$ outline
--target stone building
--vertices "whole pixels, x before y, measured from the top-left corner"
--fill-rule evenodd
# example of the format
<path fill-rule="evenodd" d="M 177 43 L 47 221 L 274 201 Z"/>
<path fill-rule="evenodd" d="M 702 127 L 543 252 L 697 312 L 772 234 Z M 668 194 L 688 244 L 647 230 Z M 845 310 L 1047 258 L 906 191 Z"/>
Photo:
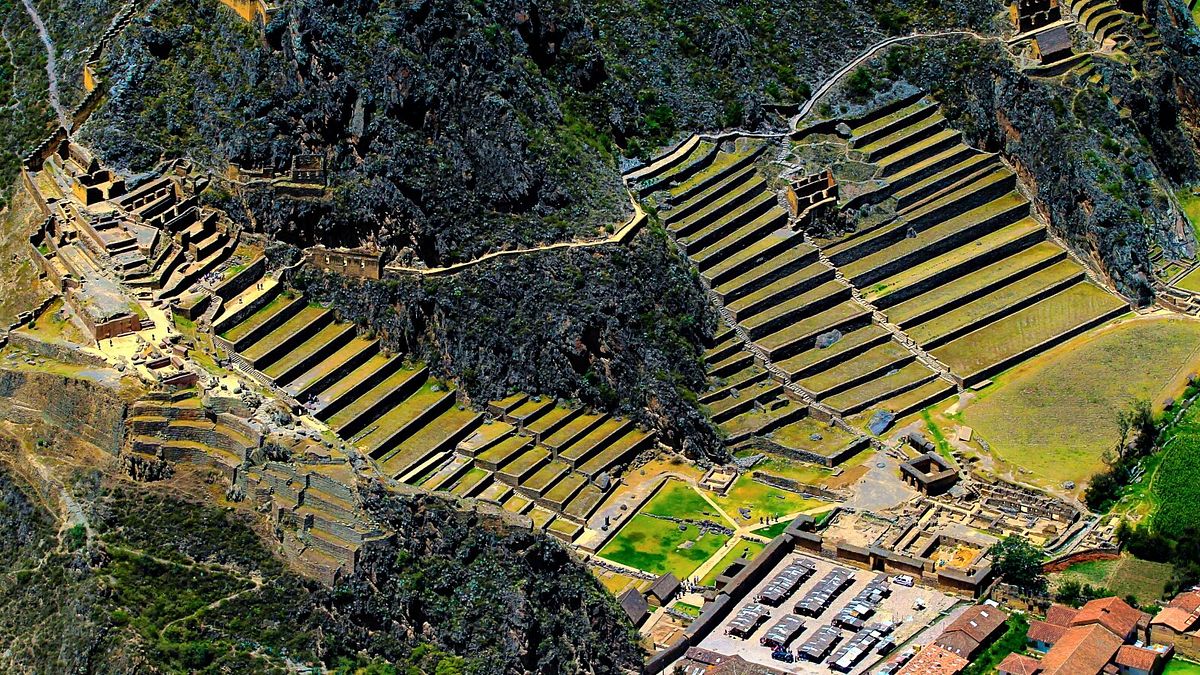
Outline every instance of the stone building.
<path fill-rule="evenodd" d="M 1016 0 L 1010 7 L 1010 16 L 1019 33 L 1024 33 L 1038 29 L 1061 20 L 1062 16 L 1061 10 L 1057 0 Z"/>
<path fill-rule="evenodd" d="M 329 248 L 319 245 L 304 250 L 305 258 L 308 263 L 322 270 L 359 278 L 380 279 L 382 270 L 382 255 L 381 251 L 364 248 L 347 249 L 339 248 Z"/>

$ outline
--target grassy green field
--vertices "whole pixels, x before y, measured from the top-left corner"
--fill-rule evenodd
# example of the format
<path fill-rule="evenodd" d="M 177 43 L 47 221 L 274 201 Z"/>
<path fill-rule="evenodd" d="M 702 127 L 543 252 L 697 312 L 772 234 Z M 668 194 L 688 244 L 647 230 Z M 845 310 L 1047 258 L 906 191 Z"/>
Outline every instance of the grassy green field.
<path fill-rule="evenodd" d="M 730 488 L 726 496 L 714 495 L 713 499 L 730 517 L 743 526 L 764 517 L 779 517 L 807 510 L 824 503 L 818 500 L 806 498 L 799 494 L 772 487 L 754 480 L 750 473 L 742 473 Z M 749 519 L 742 518 L 739 512 L 739 508 L 747 508 L 751 511 Z"/>
<path fill-rule="evenodd" d="M 688 525 L 683 530 L 675 523 L 650 517 L 642 513 L 632 517 L 600 552 L 600 557 L 654 574 L 660 575 L 669 572 L 680 578 L 687 578 L 704 562 L 713 556 L 729 539 L 727 535 L 701 534 L 695 526 Z"/>
<path fill-rule="evenodd" d="M 1183 380 L 1195 366 L 1200 346 L 1200 322 L 1174 318 L 1128 321 L 1101 333 L 1075 339 L 1065 347 L 1046 353 L 996 378 L 996 383 L 982 392 L 979 399 L 963 410 L 963 422 L 977 430 L 1000 458 L 1032 471 L 1037 477 L 1055 484 L 1070 480 L 1081 484 L 1103 468 L 1102 453 L 1117 441 L 1116 413 L 1135 397 L 1144 397 L 1157 404 L 1183 387 Z"/>
<path fill-rule="evenodd" d="M 678 480 L 669 479 L 653 498 L 642 507 L 640 513 L 645 513 L 691 520 L 712 520 L 721 521 L 720 515 L 713 509 L 710 503 L 691 486 Z"/>
<path fill-rule="evenodd" d="M 1129 595 L 1135 596 L 1141 604 L 1149 604 L 1159 601 L 1172 574 L 1173 569 L 1170 564 L 1141 560 L 1128 555 L 1117 559 L 1087 562 L 1074 565 L 1063 572 L 1053 575 L 1053 581 L 1057 583 L 1072 580 L 1098 587 L 1107 588 L 1111 594 L 1124 598 Z"/>
<path fill-rule="evenodd" d="M 1166 665 L 1163 671 L 1163 675 L 1200 675 L 1200 664 L 1184 660 L 1178 657 L 1173 657 Z"/>
<path fill-rule="evenodd" d="M 744 557 L 748 560 L 753 560 L 766 545 L 746 539 L 739 539 L 729 551 L 702 577 L 701 584 L 708 586 L 714 585 L 716 577 L 722 573 L 730 564 L 739 558 Z"/>
<path fill-rule="evenodd" d="M 1154 479 L 1152 491 L 1157 508 L 1153 516 L 1153 527 L 1167 536 L 1176 536 L 1189 527 L 1200 527 L 1200 512 L 1194 506 L 1200 502 L 1200 408 L 1193 405 L 1169 432 L 1171 437 L 1162 456 L 1162 463 Z"/>

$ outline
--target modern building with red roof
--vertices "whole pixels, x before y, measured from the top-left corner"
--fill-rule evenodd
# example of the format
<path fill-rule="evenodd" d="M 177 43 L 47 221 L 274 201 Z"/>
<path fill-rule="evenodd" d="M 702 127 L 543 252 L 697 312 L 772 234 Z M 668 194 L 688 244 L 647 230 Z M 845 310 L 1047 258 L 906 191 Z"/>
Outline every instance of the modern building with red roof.
<path fill-rule="evenodd" d="M 1026 640 L 1032 648 L 1046 653 L 1040 660 L 1025 656 L 1008 658 L 998 666 L 998 672 L 1011 675 L 1151 675 L 1159 670 L 1170 649 L 1150 649 L 1142 646 L 1150 616 L 1117 597 L 1109 597 L 1091 601 L 1077 611 L 1057 604 L 1048 609 L 1046 621 L 1031 621 Z"/>
<path fill-rule="evenodd" d="M 1152 642 L 1173 646 L 1182 655 L 1195 659 L 1200 658 L 1200 591 L 1194 588 L 1179 594 L 1150 621 L 1150 638 Z"/>
<path fill-rule="evenodd" d="M 970 660 L 980 651 L 981 647 L 990 643 L 1004 633 L 1008 615 L 996 607 L 988 605 L 976 605 L 966 609 L 962 614 L 945 628 L 943 633 L 933 642 L 945 649 Z"/>
<path fill-rule="evenodd" d="M 956 675 L 969 665 L 969 660 L 950 651 L 936 644 L 929 644 L 923 648 L 902 668 L 895 675 Z"/>

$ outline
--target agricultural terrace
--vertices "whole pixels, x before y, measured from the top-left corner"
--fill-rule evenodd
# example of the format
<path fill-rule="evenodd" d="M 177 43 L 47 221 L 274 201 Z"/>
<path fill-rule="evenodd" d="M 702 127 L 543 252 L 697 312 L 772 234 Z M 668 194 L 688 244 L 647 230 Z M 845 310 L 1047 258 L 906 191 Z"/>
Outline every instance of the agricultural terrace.
<path fill-rule="evenodd" d="M 962 413 L 962 421 L 976 430 L 1000 459 L 1031 471 L 1036 477 L 1055 484 L 1070 480 L 1081 484 L 1103 468 L 1102 454 L 1114 444 L 1118 434 L 1114 415 L 1134 398 L 1148 398 L 1158 406 L 1167 397 L 1178 393 L 1186 383 L 1186 376 L 1200 366 L 1200 322 L 1187 318 L 1154 316 L 1129 320 L 1080 336 L 997 377 Z"/>
<path fill-rule="evenodd" d="M 1157 503 L 1152 523 L 1155 530 L 1169 537 L 1176 537 L 1189 528 L 1200 528 L 1200 510 L 1196 509 L 1196 504 L 1200 502 L 1200 409 L 1195 404 L 1185 411 L 1178 423 L 1170 427 L 1161 464 L 1153 479 L 1152 496 Z"/>
<path fill-rule="evenodd" d="M 687 577 L 725 546 L 730 539 L 728 535 L 701 532 L 696 525 L 679 523 L 655 516 L 664 516 L 690 520 L 708 520 L 730 525 L 695 489 L 682 482 L 671 479 L 625 523 L 608 544 L 599 551 L 600 557 L 654 574 L 672 573 L 681 579 Z"/>
<path fill-rule="evenodd" d="M 1052 584 L 1056 586 L 1068 581 L 1075 581 L 1082 585 L 1086 584 L 1096 588 L 1108 589 L 1109 594 L 1124 598 L 1132 595 L 1142 604 L 1151 604 L 1159 601 L 1162 597 L 1167 584 L 1171 578 L 1174 569 L 1171 564 L 1141 560 L 1132 556 L 1125 555 L 1111 560 L 1099 560 L 1079 563 L 1071 566 L 1062 572 L 1051 575 Z"/>

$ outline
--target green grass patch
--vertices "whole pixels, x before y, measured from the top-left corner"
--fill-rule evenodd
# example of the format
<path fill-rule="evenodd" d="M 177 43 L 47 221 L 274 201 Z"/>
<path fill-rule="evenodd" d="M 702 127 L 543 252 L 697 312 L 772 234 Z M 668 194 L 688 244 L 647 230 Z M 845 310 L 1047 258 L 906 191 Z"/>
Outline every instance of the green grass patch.
<path fill-rule="evenodd" d="M 1182 659 L 1176 656 L 1167 663 L 1163 671 L 1163 675 L 1200 675 L 1200 664 Z M 1197 15 L 1197 10 L 1193 10 L 1193 17 Z"/>
<path fill-rule="evenodd" d="M 673 522 L 654 518 L 643 514 L 637 514 L 632 517 L 600 552 L 600 557 L 657 575 L 672 573 L 681 579 L 689 577 L 702 564 L 724 546 L 729 539 L 727 535 L 703 534 L 693 525 L 681 526 Z"/>
<path fill-rule="evenodd" d="M 702 609 L 701 607 L 688 603 L 677 601 L 671 605 L 672 608 L 694 618 L 696 618 L 700 616 Z"/>
<path fill-rule="evenodd" d="M 1167 318 L 1129 321 L 1093 337 L 1076 339 L 1070 350 L 1061 350 L 1031 361 L 996 378 L 996 383 L 981 392 L 978 400 L 963 410 L 963 421 L 981 435 L 1001 459 L 1026 468 L 1045 481 L 1059 483 L 1069 480 L 1082 483 L 1104 468 L 1101 455 L 1117 441 L 1116 413 L 1136 398 L 1147 398 L 1156 404 L 1182 386 L 1182 380 L 1190 371 L 1200 348 L 1200 323 L 1183 319 Z M 1187 452 L 1174 461 L 1185 464 Z"/>
<path fill-rule="evenodd" d="M 997 665 L 1011 653 L 1024 651 L 1026 643 L 1026 636 L 1029 626 L 1028 622 L 1024 615 L 1014 613 L 1007 620 L 1007 629 L 1003 636 L 991 645 L 974 659 L 963 672 L 963 675 L 986 675 L 994 672 Z"/>
<path fill-rule="evenodd" d="M 641 509 L 642 513 L 692 520 L 722 520 L 707 500 L 688 484 L 671 478 L 662 487 Z"/>
<path fill-rule="evenodd" d="M 742 473 L 725 496 L 714 496 L 714 501 L 730 516 L 742 524 L 751 523 L 758 519 L 768 517 L 776 518 L 797 513 L 819 506 L 823 502 L 805 497 L 799 494 L 776 488 L 754 480 L 749 473 Z M 743 518 L 739 513 L 740 508 L 749 508 L 749 518 Z"/>
<path fill-rule="evenodd" d="M 713 586 L 717 577 L 736 560 L 744 558 L 748 561 L 753 560 L 766 546 L 758 542 L 746 539 L 739 539 L 734 545 L 701 579 L 701 585 Z"/>

